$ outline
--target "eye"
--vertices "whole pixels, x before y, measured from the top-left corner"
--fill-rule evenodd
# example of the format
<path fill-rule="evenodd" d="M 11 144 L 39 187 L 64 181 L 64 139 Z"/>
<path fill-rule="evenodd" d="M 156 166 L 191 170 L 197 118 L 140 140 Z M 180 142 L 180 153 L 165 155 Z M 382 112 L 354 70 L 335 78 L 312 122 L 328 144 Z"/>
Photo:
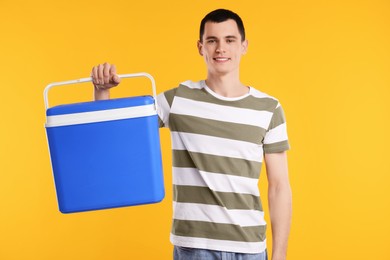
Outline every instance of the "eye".
<path fill-rule="evenodd" d="M 215 43 L 215 40 L 214 39 L 211 39 L 207 40 L 207 43 Z"/>
<path fill-rule="evenodd" d="M 229 43 L 233 43 L 234 41 L 234 39 L 227 39 L 226 42 Z"/>

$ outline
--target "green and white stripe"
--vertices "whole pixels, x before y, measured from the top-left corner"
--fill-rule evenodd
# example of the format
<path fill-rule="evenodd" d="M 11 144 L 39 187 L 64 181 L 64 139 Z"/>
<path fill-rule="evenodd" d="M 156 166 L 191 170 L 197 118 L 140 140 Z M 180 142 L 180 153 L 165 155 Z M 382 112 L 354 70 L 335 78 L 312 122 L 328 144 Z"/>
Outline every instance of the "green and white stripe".
<path fill-rule="evenodd" d="M 186 81 L 177 88 L 158 95 L 160 124 L 171 129 L 173 160 L 173 222 L 171 234 L 172 243 L 179 246 L 247 253 L 261 253 L 266 247 L 264 212 L 261 204 L 258 182 L 264 153 L 286 151 L 289 147 L 283 110 L 278 101 L 273 97 L 251 88 L 248 94 L 237 98 L 227 98 L 219 96 L 206 86 L 204 81 L 196 82 Z"/>
<path fill-rule="evenodd" d="M 211 190 L 225 192 L 231 192 L 247 194 L 251 194 L 256 196 L 260 196 L 257 186 L 258 180 L 253 178 L 230 175 L 222 173 L 215 173 L 211 172 L 201 171 L 195 168 L 187 168 L 173 167 L 173 184 L 178 185 L 186 186 L 190 186 L 209 187 Z"/>
<path fill-rule="evenodd" d="M 177 150 L 187 150 L 187 151 L 214 155 L 242 159 L 252 161 L 262 162 L 262 158 L 263 150 L 262 145 L 241 141 L 199 134 L 179 132 L 171 132 L 172 144 L 172 149 Z M 225 149 L 220 149 L 223 147 Z"/>

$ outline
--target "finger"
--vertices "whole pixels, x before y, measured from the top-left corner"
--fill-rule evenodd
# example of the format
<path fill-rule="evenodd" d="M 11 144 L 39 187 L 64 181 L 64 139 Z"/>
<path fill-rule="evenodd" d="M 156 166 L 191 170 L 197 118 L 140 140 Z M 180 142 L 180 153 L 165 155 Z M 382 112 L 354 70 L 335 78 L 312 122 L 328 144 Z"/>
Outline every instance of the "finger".
<path fill-rule="evenodd" d="M 116 70 L 116 66 L 113 64 L 112 63 L 110 70 L 111 79 L 114 84 L 119 84 L 121 80 L 117 74 Z"/>
<path fill-rule="evenodd" d="M 116 66 L 113 64 L 112 63 L 110 70 L 111 75 L 113 75 L 117 73 L 116 70 Z"/>
<path fill-rule="evenodd" d="M 98 67 L 98 84 L 104 85 L 102 84 L 104 84 L 104 79 L 103 72 L 104 66 L 101 64 L 99 64 Z"/>
<path fill-rule="evenodd" d="M 109 83 L 110 79 L 110 64 L 106 62 L 106 63 L 103 64 L 103 76 L 104 84 L 105 84 Z"/>
<path fill-rule="evenodd" d="M 114 75 L 112 78 L 112 80 L 113 84 L 117 85 L 121 82 L 121 78 L 117 75 Z"/>
<path fill-rule="evenodd" d="M 92 80 L 95 86 L 96 85 L 98 84 L 97 77 L 97 66 L 94 66 L 91 73 Z"/>

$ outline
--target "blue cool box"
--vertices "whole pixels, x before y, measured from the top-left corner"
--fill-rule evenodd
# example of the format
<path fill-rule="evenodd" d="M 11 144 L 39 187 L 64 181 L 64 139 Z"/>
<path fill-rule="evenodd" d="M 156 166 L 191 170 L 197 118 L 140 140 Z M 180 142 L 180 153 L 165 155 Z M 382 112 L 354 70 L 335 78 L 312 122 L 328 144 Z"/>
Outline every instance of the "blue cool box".
<path fill-rule="evenodd" d="M 164 197 L 164 188 L 160 145 L 158 121 L 153 97 L 149 96 L 124 98 L 55 106 L 46 110 L 47 121 L 46 130 L 59 208 L 61 212 L 66 213 L 103 209 L 160 202 Z"/>

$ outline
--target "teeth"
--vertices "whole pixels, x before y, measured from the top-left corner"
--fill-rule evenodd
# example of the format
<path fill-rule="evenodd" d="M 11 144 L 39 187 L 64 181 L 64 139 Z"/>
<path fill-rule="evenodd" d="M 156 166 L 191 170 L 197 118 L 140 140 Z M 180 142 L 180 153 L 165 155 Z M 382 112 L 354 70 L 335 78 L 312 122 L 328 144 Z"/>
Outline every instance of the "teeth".
<path fill-rule="evenodd" d="M 227 58 L 215 58 L 215 60 L 220 61 L 225 61 L 229 59 Z"/>

